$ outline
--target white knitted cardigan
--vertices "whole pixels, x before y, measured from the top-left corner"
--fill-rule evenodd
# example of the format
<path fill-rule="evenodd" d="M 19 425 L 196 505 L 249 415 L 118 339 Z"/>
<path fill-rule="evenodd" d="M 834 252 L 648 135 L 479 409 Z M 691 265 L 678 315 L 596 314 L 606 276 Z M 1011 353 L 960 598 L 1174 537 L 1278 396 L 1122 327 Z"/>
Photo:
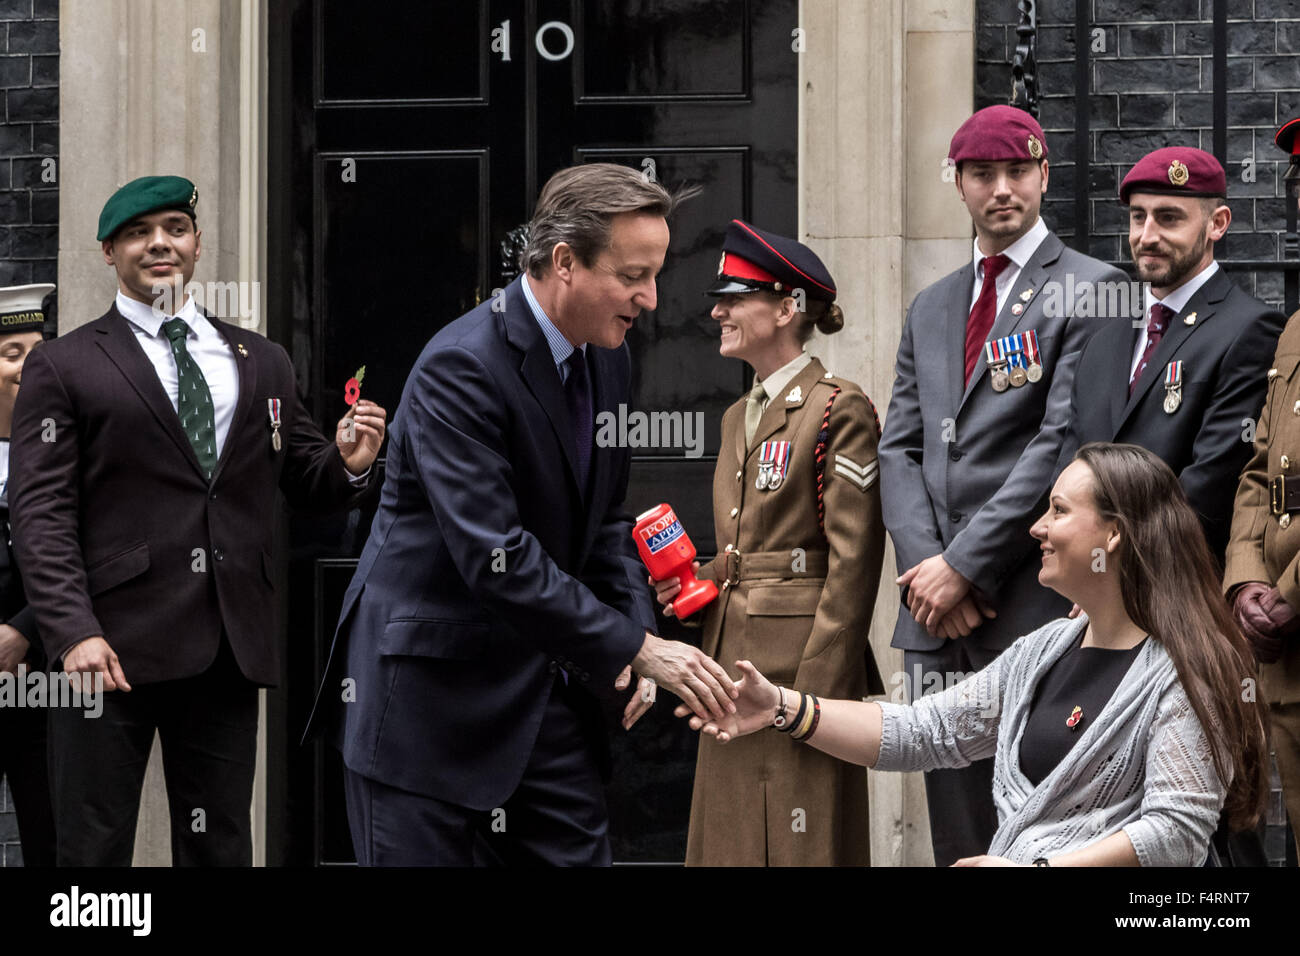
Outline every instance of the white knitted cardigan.
<path fill-rule="evenodd" d="M 1088 625 L 1084 614 L 1076 620 L 1058 619 L 1019 639 L 985 669 L 948 689 L 906 705 L 884 702 L 881 749 L 875 770 L 912 771 L 963 767 L 977 760 L 994 757 L 994 798 L 1000 824 L 988 852 L 1023 864 L 1082 848 L 1122 829 L 1131 840 L 1141 866 L 1198 866 L 1203 863 L 1227 793 L 1212 764 L 1209 744 L 1164 647 L 1155 639 L 1147 640 L 1102 711 L 1086 723 L 1080 740 L 1037 788 L 1020 771 L 1020 744 L 1036 684 Z"/>

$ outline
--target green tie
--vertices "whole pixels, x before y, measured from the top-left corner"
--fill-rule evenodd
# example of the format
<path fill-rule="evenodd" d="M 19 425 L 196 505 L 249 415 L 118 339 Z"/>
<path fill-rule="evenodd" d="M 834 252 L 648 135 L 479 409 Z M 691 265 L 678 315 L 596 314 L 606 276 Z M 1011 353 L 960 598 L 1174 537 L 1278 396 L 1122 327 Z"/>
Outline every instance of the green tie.
<path fill-rule="evenodd" d="M 761 382 L 756 382 L 747 397 L 746 401 L 744 421 L 745 429 L 745 443 L 747 448 L 751 445 L 764 409 L 764 403 L 766 399 L 766 392 Z"/>
<path fill-rule="evenodd" d="M 210 480 L 217 462 L 214 409 L 210 391 L 202 372 L 190 354 L 185 341 L 189 328 L 182 318 L 173 318 L 163 324 L 162 330 L 170 341 L 178 372 L 178 413 L 183 430 L 189 439 L 206 477 Z"/>

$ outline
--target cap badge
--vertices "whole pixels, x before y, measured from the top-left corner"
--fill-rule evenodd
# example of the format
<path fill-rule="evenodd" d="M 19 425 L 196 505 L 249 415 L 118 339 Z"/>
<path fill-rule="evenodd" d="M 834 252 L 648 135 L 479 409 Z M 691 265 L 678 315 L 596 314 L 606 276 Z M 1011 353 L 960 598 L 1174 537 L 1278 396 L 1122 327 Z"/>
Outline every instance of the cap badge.
<path fill-rule="evenodd" d="M 188 204 L 192 209 L 196 207 L 197 199 L 197 188 L 195 187 L 192 191 L 191 197 L 189 199 Z"/>
<path fill-rule="evenodd" d="M 1182 186 L 1187 183 L 1189 176 L 1189 171 L 1187 166 L 1180 161 L 1175 159 L 1171 163 L 1168 169 L 1168 178 L 1171 183 L 1176 186 Z"/>
<path fill-rule="evenodd" d="M 725 265 L 726 258 L 726 254 L 724 251 L 719 259 L 717 274 L 720 278 L 723 274 Z"/>
<path fill-rule="evenodd" d="M 786 395 L 785 399 L 787 402 L 796 403 L 800 402 L 802 399 L 801 387 L 797 385 Z"/>
<path fill-rule="evenodd" d="M 1029 135 L 1027 139 L 1027 148 L 1030 156 L 1035 160 L 1041 159 L 1043 151 L 1041 142 L 1033 135 Z"/>

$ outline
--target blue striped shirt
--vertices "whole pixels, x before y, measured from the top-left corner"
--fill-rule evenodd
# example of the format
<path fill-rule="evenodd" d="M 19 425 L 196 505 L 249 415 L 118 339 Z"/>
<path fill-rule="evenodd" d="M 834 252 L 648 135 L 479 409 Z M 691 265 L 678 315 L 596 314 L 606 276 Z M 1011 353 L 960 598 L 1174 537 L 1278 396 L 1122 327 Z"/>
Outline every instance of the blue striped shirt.
<path fill-rule="evenodd" d="M 572 354 L 575 348 L 547 316 L 531 290 L 529 277 L 526 273 L 522 278 L 521 283 L 523 294 L 532 312 L 548 343 L 562 383 L 566 383 L 569 369 L 565 363 Z M 585 358 L 585 344 L 577 347 L 582 349 Z"/>

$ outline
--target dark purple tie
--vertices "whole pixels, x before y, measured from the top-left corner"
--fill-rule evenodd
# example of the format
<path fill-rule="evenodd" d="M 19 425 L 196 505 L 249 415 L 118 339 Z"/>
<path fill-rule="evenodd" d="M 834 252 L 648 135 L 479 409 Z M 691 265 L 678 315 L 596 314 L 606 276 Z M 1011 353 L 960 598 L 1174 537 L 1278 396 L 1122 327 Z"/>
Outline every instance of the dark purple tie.
<path fill-rule="evenodd" d="M 583 351 L 576 347 L 565 363 L 568 369 L 565 387 L 566 402 L 573 428 L 577 455 L 577 469 L 580 488 L 586 493 L 591 454 L 593 421 L 592 403 L 589 379 Z"/>
<path fill-rule="evenodd" d="M 1131 378 L 1129 388 L 1129 395 L 1131 396 L 1139 379 L 1145 370 L 1153 354 L 1168 326 L 1169 320 L 1173 318 L 1174 314 L 1173 310 L 1161 303 L 1154 303 L 1150 310 L 1147 331 L 1148 338 L 1139 362 Z"/>

